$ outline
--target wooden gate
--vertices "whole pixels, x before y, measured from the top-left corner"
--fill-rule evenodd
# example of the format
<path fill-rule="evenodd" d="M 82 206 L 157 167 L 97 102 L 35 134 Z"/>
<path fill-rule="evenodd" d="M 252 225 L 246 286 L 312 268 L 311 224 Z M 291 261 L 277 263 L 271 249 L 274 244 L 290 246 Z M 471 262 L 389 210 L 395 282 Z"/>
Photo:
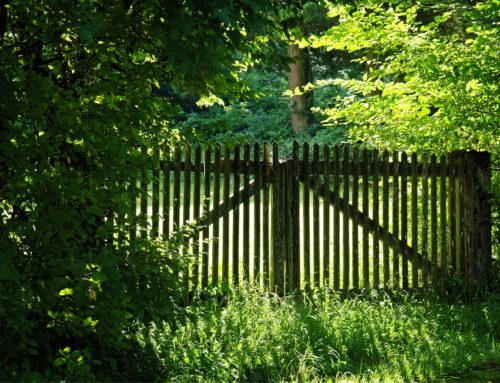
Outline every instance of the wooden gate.
<path fill-rule="evenodd" d="M 470 291 L 477 286 L 483 288 L 488 285 L 491 260 L 491 215 L 486 193 L 490 177 L 489 153 L 457 152 L 441 157 L 401 153 L 378 152 L 349 146 L 333 147 L 294 143 L 289 157 L 280 156 L 279 146 L 238 144 L 234 148 L 177 146 L 156 152 L 160 159 L 160 167 L 152 171 L 151 180 L 145 175 L 141 183 L 142 194 L 135 213 L 149 218 L 148 229 L 139 227 L 139 234 L 165 238 L 188 223 L 195 223 L 185 241 L 185 248 L 192 256 L 193 262 L 186 274 L 190 290 L 223 283 L 235 286 L 250 283 L 282 293 L 316 286 L 345 291 L 373 288 L 412 289 L 445 288 L 458 280 Z"/>

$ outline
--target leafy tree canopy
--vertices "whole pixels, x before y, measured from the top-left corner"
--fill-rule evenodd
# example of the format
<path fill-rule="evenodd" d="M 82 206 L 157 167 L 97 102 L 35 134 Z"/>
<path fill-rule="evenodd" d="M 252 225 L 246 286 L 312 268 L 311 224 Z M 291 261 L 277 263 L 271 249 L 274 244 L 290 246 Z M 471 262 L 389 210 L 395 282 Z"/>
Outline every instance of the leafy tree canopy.
<path fill-rule="evenodd" d="M 314 47 L 359 53 L 363 56 L 356 60 L 366 66 L 366 71 L 362 79 L 336 79 L 333 83 L 345 87 L 349 93 L 347 97 L 339 98 L 334 106 L 323 110 L 328 124 L 347 124 L 353 140 L 361 140 L 376 146 L 421 151 L 448 151 L 462 149 L 497 151 L 500 146 L 498 126 L 499 118 L 498 77 L 498 51 L 499 41 L 498 20 L 499 2 L 495 0 L 478 2 L 458 1 L 433 2 L 429 1 L 415 2 L 401 1 L 383 2 L 375 0 L 365 2 L 355 8 L 347 6 L 330 6 L 329 16 L 339 19 L 339 23 L 322 35 L 310 37 L 309 43 Z"/>

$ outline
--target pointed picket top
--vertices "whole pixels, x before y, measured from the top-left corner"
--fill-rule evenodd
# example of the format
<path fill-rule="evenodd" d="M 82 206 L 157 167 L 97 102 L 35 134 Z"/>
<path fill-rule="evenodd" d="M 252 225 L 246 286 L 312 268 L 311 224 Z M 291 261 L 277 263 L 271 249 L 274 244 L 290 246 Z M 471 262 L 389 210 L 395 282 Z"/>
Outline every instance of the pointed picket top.
<path fill-rule="evenodd" d="M 319 150 L 320 148 L 318 143 L 314 143 L 313 146 L 313 155 L 314 157 L 314 153 L 318 153 L 317 156 L 318 154 L 318 158 L 319 160 Z"/>
<path fill-rule="evenodd" d="M 296 161 L 298 160 L 299 150 L 299 144 L 297 140 L 295 140 L 293 141 L 292 150 L 292 156 L 295 162 Z"/>

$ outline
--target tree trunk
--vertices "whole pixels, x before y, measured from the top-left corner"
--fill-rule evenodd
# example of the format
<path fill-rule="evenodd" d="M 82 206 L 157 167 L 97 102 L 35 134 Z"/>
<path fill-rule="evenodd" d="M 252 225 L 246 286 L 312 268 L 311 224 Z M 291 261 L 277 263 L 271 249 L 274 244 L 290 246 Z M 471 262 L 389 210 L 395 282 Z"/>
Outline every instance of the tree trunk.
<path fill-rule="evenodd" d="M 289 88 L 293 93 L 298 86 L 302 92 L 304 86 L 308 83 L 312 81 L 312 70 L 308 51 L 300 48 L 296 44 L 288 46 L 288 56 L 294 60 L 290 65 L 289 84 Z M 301 95 L 295 95 L 291 97 L 290 102 L 292 130 L 296 133 L 303 133 L 307 130 L 312 118 L 311 108 L 313 104 L 313 93 L 312 90 Z"/>

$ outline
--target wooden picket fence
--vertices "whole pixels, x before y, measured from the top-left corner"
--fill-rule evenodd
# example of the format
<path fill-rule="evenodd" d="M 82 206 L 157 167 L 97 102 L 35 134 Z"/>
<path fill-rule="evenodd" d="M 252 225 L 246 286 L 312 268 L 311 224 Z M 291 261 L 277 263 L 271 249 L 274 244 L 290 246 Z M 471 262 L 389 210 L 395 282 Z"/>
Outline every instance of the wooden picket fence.
<path fill-rule="evenodd" d="M 132 234 L 167 238 L 188 223 L 197 223 L 184 236 L 184 251 L 191 254 L 192 264 L 183 275 L 191 291 L 211 285 L 251 283 L 282 294 L 315 286 L 344 291 L 377 288 L 414 290 L 434 288 L 443 290 L 457 282 L 469 291 L 489 286 L 491 264 L 491 214 L 486 193 L 490 180 L 490 159 L 488 153 L 456 152 L 440 157 L 362 149 L 355 146 L 333 147 L 294 143 L 291 155 L 282 158 L 277 144 L 237 145 L 233 147 L 188 145 L 168 147 L 154 150 L 158 166 L 140 180 L 142 193 L 135 212 L 149 225 L 133 229 Z"/>

